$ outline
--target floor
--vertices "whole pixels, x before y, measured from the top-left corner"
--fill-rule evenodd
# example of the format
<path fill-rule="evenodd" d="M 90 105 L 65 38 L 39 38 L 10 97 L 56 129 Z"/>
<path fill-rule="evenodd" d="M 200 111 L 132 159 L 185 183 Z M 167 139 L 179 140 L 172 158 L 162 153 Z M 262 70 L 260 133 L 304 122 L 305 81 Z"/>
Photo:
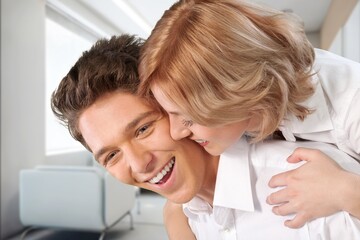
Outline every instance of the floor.
<path fill-rule="evenodd" d="M 132 211 L 134 223 L 134 229 L 130 231 L 130 219 L 128 216 L 119 223 L 105 236 L 104 240 L 119 240 L 117 239 L 126 240 L 168 240 L 163 224 L 162 213 L 162 208 L 165 202 L 164 198 L 156 194 L 148 192 L 142 192 L 138 198 L 140 210 L 138 213 L 138 208 L 136 205 Z M 99 233 L 78 232 L 72 231 L 60 231 L 37 229 L 30 231 L 24 240 L 98 240 L 100 235 Z M 17 236 L 6 240 L 19 240 L 21 236 Z"/>

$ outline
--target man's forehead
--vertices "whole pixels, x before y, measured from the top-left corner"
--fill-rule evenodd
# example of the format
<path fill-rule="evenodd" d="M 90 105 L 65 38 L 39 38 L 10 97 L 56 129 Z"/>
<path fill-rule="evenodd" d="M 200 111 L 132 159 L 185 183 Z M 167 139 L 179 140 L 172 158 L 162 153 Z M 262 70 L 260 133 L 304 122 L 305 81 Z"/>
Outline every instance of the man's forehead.
<path fill-rule="evenodd" d="M 117 91 L 116 91 L 104 94 L 97 99 L 93 104 L 88 107 L 91 108 L 98 108 L 100 109 L 110 105 L 116 105 L 116 107 L 120 107 L 120 109 L 124 109 L 128 110 L 129 113 L 133 112 L 137 112 L 137 110 L 144 108 L 152 108 L 156 109 L 155 105 L 150 103 L 148 100 L 135 94 L 126 92 L 119 90 Z"/>
<path fill-rule="evenodd" d="M 79 126 L 84 138 L 88 145 L 94 153 L 98 152 L 100 148 L 111 145 L 113 139 L 122 139 L 130 134 L 132 136 L 134 131 L 142 124 L 143 124 L 147 121 L 163 118 L 164 114 L 158 106 L 141 97 L 132 94 L 121 92 L 115 92 L 100 98 L 91 106 L 82 113 L 79 120 Z"/>
<path fill-rule="evenodd" d="M 148 121 L 153 121 L 156 119 L 158 120 L 162 118 L 163 114 L 162 113 L 158 111 L 154 111 L 150 110 L 150 111 L 140 113 L 134 118 L 130 121 L 126 122 L 125 127 L 120 130 L 116 135 L 117 135 L 117 139 L 121 141 L 125 141 L 129 140 L 129 136 L 134 136 L 134 131 L 135 133 L 140 126 Z M 115 147 L 113 146 L 112 145 L 112 141 L 109 142 L 111 143 L 107 144 L 105 142 L 101 142 L 96 148 L 93 153 L 96 160 L 98 160 L 101 155 L 105 153 L 111 149 Z"/>
<path fill-rule="evenodd" d="M 79 117 L 79 127 L 81 132 L 86 135 L 90 132 L 95 133 L 100 132 L 106 129 L 110 128 L 114 130 L 124 129 L 133 126 L 137 122 L 145 117 L 159 113 L 159 109 L 148 104 L 147 101 L 135 95 L 122 92 L 115 92 L 110 94 L 107 94 L 96 100 L 93 104 L 83 111 Z"/>

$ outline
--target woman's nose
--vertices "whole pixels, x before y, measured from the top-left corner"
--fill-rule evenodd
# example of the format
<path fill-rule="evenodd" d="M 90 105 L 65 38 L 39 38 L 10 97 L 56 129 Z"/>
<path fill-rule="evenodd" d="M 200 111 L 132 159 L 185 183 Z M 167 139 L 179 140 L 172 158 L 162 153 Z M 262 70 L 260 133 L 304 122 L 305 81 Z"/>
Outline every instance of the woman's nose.
<path fill-rule="evenodd" d="M 184 126 L 181 122 L 173 121 L 175 120 L 170 119 L 170 131 L 171 137 L 175 140 L 179 140 L 187 137 L 191 135 L 191 132 L 189 128 Z"/>

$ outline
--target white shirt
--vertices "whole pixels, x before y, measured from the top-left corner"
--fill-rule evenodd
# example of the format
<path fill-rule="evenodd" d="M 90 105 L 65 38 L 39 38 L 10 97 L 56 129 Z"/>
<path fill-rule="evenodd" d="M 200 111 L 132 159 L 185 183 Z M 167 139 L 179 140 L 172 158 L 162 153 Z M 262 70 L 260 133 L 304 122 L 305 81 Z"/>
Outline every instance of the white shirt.
<path fill-rule="evenodd" d="M 317 148 L 337 160 L 344 169 L 360 174 L 360 165 L 345 153 L 338 150 L 335 146 L 322 143 L 308 142 L 267 141 L 263 143 L 249 145 L 246 140 L 242 139 L 221 156 L 218 171 L 214 197 L 213 208 L 201 199 L 196 197 L 182 207 L 189 220 L 189 224 L 198 240 L 233 240 L 237 239 L 252 240 L 303 240 L 314 239 L 318 240 L 331 239 L 353 240 L 360 239 L 360 220 L 350 216 L 347 212 L 340 212 L 325 218 L 320 218 L 310 222 L 300 229 L 291 229 L 284 226 L 283 222 L 290 217 L 278 216 L 272 213 L 271 208 L 266 202 L 266 197 L 272 192 L 279 190 L 268 187 L 268 182 L 273 175 L 298 167 L 303 163 L 291 164 L 285 160 L 295 148 L 300 146 Z"/>
<path fill-rule="evenodd" d="M 295 136 L 309 140 L 324 142 L 335 144 L 339 149 L 360 160 L 360 63 L 355 62 L 323 50 L 317 49 L 315 51 L 316 56 L 313 69 L 316 73 L 311 80 L 316 86 L 316 90 L 314 95 L 303 104 L 316 111 L 309 115 L 304 121 L 298 120 L 294 115 L 287 115 L 279 128 L 287 141 L 295 141 Z"/>

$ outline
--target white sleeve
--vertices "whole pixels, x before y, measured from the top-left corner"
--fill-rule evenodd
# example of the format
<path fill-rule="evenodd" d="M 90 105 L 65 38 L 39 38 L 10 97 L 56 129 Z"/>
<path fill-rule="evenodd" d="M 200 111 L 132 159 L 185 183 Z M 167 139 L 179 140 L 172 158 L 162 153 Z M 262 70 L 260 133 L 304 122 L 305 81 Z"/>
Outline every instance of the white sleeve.
<path fill-rule="evenodd" d="M 349 108 L 345 122 L 345 124 L 344 128 L 348 135 L 348 137 L 349 143 L 348 141 L 349 147 L 353 154 L 351 154 L 351 155 L 359 160 L 360 160 L 360 89 L 358 89 L 355 95 Z"/>
<path fill-rule="evenodd" d="M 360 220 L 356 218 L 351 216 L 348 212 L 340 212 L 324 218 L 320 218 L 312 221 L 306 224 L 310 235 L 310 239 L 336 239 L 349 240 L 360 239 Z"/>

